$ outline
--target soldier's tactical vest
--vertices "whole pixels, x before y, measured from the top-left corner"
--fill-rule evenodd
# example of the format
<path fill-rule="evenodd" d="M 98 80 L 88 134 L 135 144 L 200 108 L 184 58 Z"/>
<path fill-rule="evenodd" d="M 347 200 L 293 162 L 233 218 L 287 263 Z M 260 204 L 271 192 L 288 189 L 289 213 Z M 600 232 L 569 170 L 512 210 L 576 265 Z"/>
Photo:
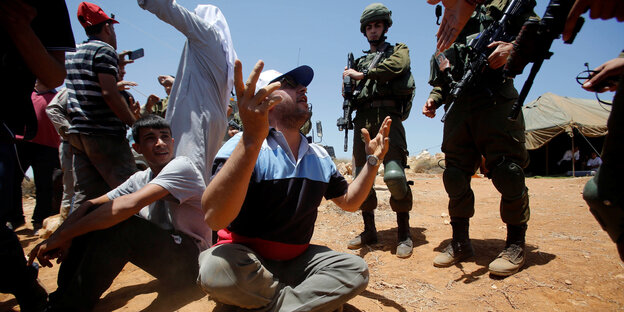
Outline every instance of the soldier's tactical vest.
<path fill-rule="evenodd" d="M 363 88 L 354 100 L 356 107 L 360 107 L 375 100 L 394 100 L 397 104 L 396 108 L 400 113 L 402 121 L 407 119 L 411 110 L 415 87 L 414 79 L 411 73 L 411 69 L 408 68 L 402 75 L 392 80 L 384 82 L 368 79 L 359 82 L 364 84 Z M 360 72 L 368 68 L 375 56 L 375 53 L 369 53 L 355 60 L 356 68 Z M 377 64 L 379 64 L 389 57 L 398 49 L 407 48 L 405 44 L 398 43 L 394 46 L 388 44 L 382 56 Z"/>

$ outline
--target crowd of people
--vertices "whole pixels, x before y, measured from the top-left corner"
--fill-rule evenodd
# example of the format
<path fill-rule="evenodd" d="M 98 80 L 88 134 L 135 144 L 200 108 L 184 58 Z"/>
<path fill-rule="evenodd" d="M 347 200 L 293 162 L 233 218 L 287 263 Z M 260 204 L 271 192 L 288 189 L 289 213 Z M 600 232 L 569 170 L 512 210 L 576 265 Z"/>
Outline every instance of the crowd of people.
<path fill-rule="evenodd" d="M 413 203 L 412 190 L 406 177 L 407 147 L 404 123 L 410 113 L 415 89 L 407 45 L 385 41 L 393 23 L 391 10 L 379 2 L 364 7 L 359 27 L 370 49 L 342 74 L 356 82 L 353 154 L 355 178 L 348 184 L 325 149 L 308 141 L 301 130 L 311 117 L 306 89 L 314 77 L 314 69 L 306 64 L 284 72 L 266 70 L 259 60 L 245 81 L 241 62 L 237 60 L 228 24 L 218 7 L 200 4 L 193 12 L 171 0 L 138 0 L 138 5 L 181 32 L 186 38 L 177 74 L 157 77 L 167 96 L 163 99 L 151 94 L 143 107 L 127 89 L 135 83 L 124 80 L 129 51 L 117 52 L 116 19 L 94 3 L 82 2 L 75 12 L 89 40 L 76 46 L 64 0 L 0 0 L 0 35 L 5 43 L 0 49 L 3 84 L 13 91 L 6 94 L 11 104 L 0 119 L 0 192 L 4 203 L 0 212 L 0 292 L 15 294 L 22 311 L 90 311 L 129 261 L 178 292 L 200 287 L 224 308 L 270 311 L 341 311 L 342 305 L 366 289 L 369 278 L 368 265 L 361 257 L 310 243 L 321 199 L 328 199 L 347 212 L 361 211 L 365 230 L 346 244 L 350 250 L 378 243 L 374 217 L 377 200 L 373 186 L 379 167 L 384 163 L 384 181 L 390 193 L 389 204 L 397 216 L 396 256 L 407 259 L 413 252 L 409 218 Z M 525 239 L 530 214 L 528 190 L 522 169 L 528 165 L 523 119 L 510 120 L 506 117 L 519 93 L 501 71 L 515 43 L 493 41 L 483 77 L 459 98 L 449 101 L 452 81 L 467 71 L 466 39 L 484 29 L 503 12 L 509 1 L 467 0 L 443 0 L 446 10 L 438 35 L 438 53 L 433 56 L 429 83 L 433 88 L 421 111 L 432 119 L 442 104 L 447 112 L 441 149 L 447 157 L 443 180 L 448 197 L 453 240 L 432 260 L 435 267 L 448 267 L 474 256 L 469 234 L 469 222 L 474 213 L 474 195 L 469 181 L 479 166 L 484 166 L 500 195 L 500 215 L 507 228 L 506 245 L 488 267 L 491 274 L 501 276 L 516 274 L 525 263 Z M 624 54 L 598 67 L 583 87 L 592 91 L 617 90 L 608 124 L 609 132 L 601 159 L 593 155 L 586 165 L 599 171 L 586 185 L 583 196 L 624 259 L 624 209 L 615 181 L 624 171 L 621 154 Z M 14 230 L 26 223 L 21 208 L 21 182 L 28 167 L 33 166 L 37 200 L 31 224 L 37 231 L 45 218 L 60 211 L 64 221 L 50 237 L 37 244 L 26 258 Z M 611 1 L 576 0 L 563 35 L 569 38 L 574 20 L 588 7 L 592 18 L 624 18 L 623 8 L 606 10 L 600 5 Z M 49 295 L 37 280 L 38 264 L 50 268 L 54 260 L 60 264 L 56 290 Z M 53 203 L 54 172 L 63 174 L 63 196 Z M 511 22 L 515 30 L 536 13 L 528 11 Z M 604 78 L 620 75 L 619 84 L 595 88 Z M 136 168 L 139 155 L 146 164 L 142 171 Z M 236 115 L 231 100 L 232 91 L 236 97 Z M 458 100 L 452 113 L 447 106 Z"/>

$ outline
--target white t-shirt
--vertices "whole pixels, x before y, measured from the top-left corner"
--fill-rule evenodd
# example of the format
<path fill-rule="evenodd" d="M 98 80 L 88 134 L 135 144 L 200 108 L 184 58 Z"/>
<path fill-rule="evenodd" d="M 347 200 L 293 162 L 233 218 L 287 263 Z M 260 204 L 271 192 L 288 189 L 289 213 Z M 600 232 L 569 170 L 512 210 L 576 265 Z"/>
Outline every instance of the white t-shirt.
<path fill-rule="evenodd" d="M 591 157 L 587 162 L 587 166 L 590 167 L 598 166 L 602 164 L 602 161 L 600 157 L 597 157 L 593 159 Z"/>
<path fill-rule="evenodd" d="M 136 192 L 149 183 L 161 186 L 171 194 L 141 209 L 138 215 L 166 230 L 174 229 L 190 236 L 195 239 L 200 250 L 205 250 L 210 246 L 212 232 L 210 228 L 204 221 L 204 214 L 201 208 L 201 199 L 205 186 L 202 173 L 193 165 L 190 159 L 184 156 L 180 156 L 171 160 L 155 178 L 150 168 L 136 173 L 115 189 L 107 193 L 107 197 L 112 200 L 121 196 Z"/>

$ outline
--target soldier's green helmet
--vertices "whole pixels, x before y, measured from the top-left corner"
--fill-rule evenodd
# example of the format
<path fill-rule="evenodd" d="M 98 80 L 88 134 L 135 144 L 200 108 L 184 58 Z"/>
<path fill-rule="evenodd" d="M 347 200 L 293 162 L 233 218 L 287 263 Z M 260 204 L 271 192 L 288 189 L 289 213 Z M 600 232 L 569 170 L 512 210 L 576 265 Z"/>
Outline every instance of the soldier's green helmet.
<path fill-rule="evenodd" d="M 385 22 L 388 28 L 392 25 L 392 21 L 391 16 L 392 12 L 385 6 L 381 3 L 372 3 L 365 8 L 361 16 L 360 21 L 361 26 L 360 27 L 361 32 L 365 34 L 366 25 L 371 22 L 381 20 Z"/>

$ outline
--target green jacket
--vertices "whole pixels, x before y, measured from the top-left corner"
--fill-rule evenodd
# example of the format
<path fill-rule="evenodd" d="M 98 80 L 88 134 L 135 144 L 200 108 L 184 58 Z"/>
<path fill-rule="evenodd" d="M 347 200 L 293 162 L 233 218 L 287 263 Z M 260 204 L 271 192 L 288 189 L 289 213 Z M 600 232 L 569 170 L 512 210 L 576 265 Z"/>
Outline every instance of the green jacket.
<path fill-rule="evenodd" d="M 450 63 L 450 75 L 454 81 L 459 81 L 462 77 L 464 73 L 464 68 L 468 61 L 468 51 L 467 44 L 481 32 L 487 28 L 491 23 L 501 18 L 506 7 L 511 0 L 492 0 L 483 5 L 478 5 L 470 19 L 454 43 L 443 53 Z M 500 94 L 507 98 L 517 97 L 517 91 L 509 79 L 505 79 L 502 72 L 503 68 L 494 70 L 487 67 L 476 86 L 465 92 L 470 93 L 480 93 L 487 89 Z M 450 81 L 448 75 L 440 70 L 433 54 L 430 64 L 431 66 L 429 83 L 433 88 L 429 96 L 436 104 L 436 108 L 446 103 L 446 98 L 450 91 Z M 525 22 L 529 17 L 538 17 L 535 13 L 531 11 L 515 19 L 510 21 L 511 31 L 517 33 Z"/>
<path fill-rule="evenodd" d="M 401 110 L 405 120 L 410 109 L 415 87 L 414 79 L 411 73 L 409 51 L 408 47 L 403 43 L 398 43 L 393 46 L 386 42 L 386 49 L 377 65 L 369 70 L 365 79 L 359 81 L 358 84 L 364 84 L 361 91 L 354 100 L 356 107 L 360 107 L 362 104 L 369 103 L 374 100 L 395 100 L 402 106 Z M 366 54 L 355 61 L 355 70 L 362 72 L 368 69 L 376 54 L 370 51 L 365 51 Z"/>

